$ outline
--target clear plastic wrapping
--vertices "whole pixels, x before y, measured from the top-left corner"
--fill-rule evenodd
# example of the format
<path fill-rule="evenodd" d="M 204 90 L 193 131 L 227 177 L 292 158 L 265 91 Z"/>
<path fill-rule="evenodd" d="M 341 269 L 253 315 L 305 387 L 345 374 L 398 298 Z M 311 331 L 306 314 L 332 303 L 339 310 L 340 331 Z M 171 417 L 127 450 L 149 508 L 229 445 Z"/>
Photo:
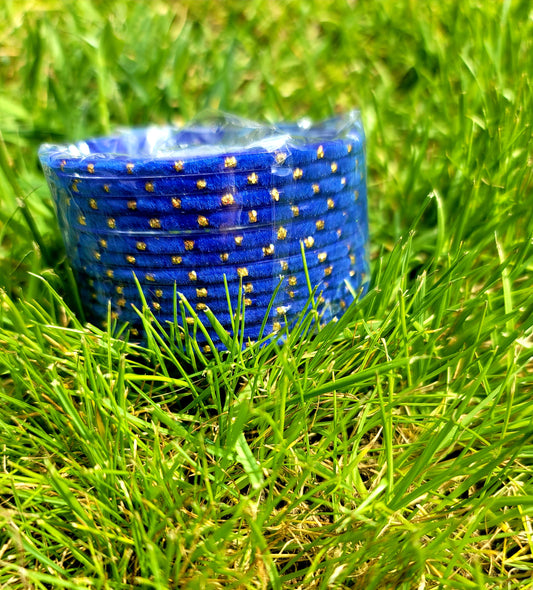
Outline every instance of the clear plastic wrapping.
<path fill-rule="evenodd" d="M 56 206 L 63 237 L 89 318 L 98 324 L 106 321 L 110 301 L 113 319 L 131 324 L 133 334 L 140 334 L 140 318 L 132 306 L 142 307 L 136 279 L 140 284 L 146 301 L 164 326 L 165 322 L 191 323 L 192 318 L 175 317 L 174 291 L 182 293 L 199 314 L 210 308 L 227 330 L 232 326 L 226 291 L 236 301 L 241 289 L 246 313 L 245 337 L 256 340 L 273 293 L 278 290 L 266 326 L 266 333 L 277 332 L 300 313 L 309 297 L 308 280 L 317 287 L 325 320 L 338 316 L 353 299 L 353 294 L 365 292 L 369 274 L 366 250 L 368 235 L 364 134 L 358 110 L 314 125 L 307 119 L 294 124 L 263 125 L 227 115 L 211 115 L 182 128 L 153 127 L 120 131 L 114 136 L 91 139 L 71 145 L 43 145 L 38 153 Z"/>

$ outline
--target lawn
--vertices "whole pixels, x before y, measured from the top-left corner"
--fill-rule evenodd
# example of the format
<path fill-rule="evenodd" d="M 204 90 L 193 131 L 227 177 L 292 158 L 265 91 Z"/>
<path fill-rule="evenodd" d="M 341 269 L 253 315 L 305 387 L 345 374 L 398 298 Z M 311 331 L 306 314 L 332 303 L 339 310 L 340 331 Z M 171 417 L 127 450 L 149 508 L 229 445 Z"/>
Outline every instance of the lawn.
<path fill-rule="evenodd" d="M 427 0 L 245 0 L 224 1 L 3 0 L 0 11 L 0 589 L 154 589 L 179 588 L 424 589 L 531 588 L 533 584 L 533 194 L 532 149 L 533 8 L 529 0 Z M 367 134 L 371 283 L 368 295 L 349 308 L 341 320 L 316 331 L 312 309 L 280 345 L 241 347 L 237 337 L 226 352 L 205 355 L 192 338 L 166 342 L 154 329 L 145 349 L 85 323 L 36 151 L 43 141 L 69 141 L 107 132 L 121 125 L 186 122 L 207 107 L 268 121 L 308 116 L 318 119 L 359 106 Z"/>

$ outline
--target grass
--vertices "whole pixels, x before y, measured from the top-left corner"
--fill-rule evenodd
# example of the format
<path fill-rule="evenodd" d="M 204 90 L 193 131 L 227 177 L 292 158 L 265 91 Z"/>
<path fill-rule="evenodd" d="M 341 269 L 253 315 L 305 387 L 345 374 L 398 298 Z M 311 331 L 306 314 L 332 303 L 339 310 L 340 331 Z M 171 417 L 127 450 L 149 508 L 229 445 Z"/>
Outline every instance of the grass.
<path fill-rule="evenodd" d="M 529 1 L 315 1 L 155 2 L 6 0 L 0 8 L 0 128 L 2 135 L 0 157 L 0 589 L 235 588 L 530 588 L 533 583 L 533 412 L 532 408 L 533 284 L 531 136 L 533 15 Z M 207 106 L 267 120 L 308 115 L 317 118 L 360 105 L 368 137 L 372 281 L 370 293 L 336 322 L 315 334 L 312 309 L 282 345 L 242 348 L 230 339 L 228 352 L 206 358 L 190 336 L 183 341 L 160 341 L 149 316 L 144 320 L 152 335 L 145 350 L 82 322 L 48 192 L 35 155 L 40 142 L 70 140 L 107 131 L 116 125 L 187 120 Z"/>

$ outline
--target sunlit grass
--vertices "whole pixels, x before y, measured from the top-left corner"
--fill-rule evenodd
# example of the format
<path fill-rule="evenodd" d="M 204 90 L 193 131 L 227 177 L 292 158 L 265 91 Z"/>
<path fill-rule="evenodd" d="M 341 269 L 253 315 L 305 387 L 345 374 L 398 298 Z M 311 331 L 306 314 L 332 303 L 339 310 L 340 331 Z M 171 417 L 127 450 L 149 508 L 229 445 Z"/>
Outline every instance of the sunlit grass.
<path fill-rule="evenodd" d="M 0 129 L 5 142 L 0 165 L 0 588 L 379 588 L 529 588 L 533 569 L 532 407 L 533 285 L 531 137 L 531 9 L 528 2 L 306 2 L 150 2 L 7 2 L 0 7 Z M 226 336 L 229 351 L 206 356 L 191 337 L 164 339 L 146 311 L 148 338 L 144 348 L 83 322 L 48 192 L 35 155 L 41 141 L 69 140 L 105 132 L 117 125 L 187 120 L 206 106 L 261 119 L 320 117 L 360 105 L 368 139 L 372 285 L 368 295 L 322 331 L 311 330 L 312 312 L 283 341 L 242 347 L 237 333 Z M 195 330 L 210 321 L 198 316 Z"/>

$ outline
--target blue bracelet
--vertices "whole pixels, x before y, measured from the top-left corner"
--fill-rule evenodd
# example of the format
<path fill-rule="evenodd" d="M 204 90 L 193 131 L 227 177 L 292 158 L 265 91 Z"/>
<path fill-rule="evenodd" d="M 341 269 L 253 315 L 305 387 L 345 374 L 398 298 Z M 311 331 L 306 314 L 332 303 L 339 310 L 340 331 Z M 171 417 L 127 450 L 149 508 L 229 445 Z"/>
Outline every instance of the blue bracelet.
<path fill-rule="evenodd" d="M 141 306 L 134 275 L 151 303 L 154 313 L 165 322 L 172 319 L 174 287 L 202 310 L 207 305 L 229 323 L 224 276 L 234 299 L 241 284 L 246 302 L 250 338 L 261 322 L 281 275 L 288 282 L 278 292 L 269 325 L 275 332 L 284 322 L 291 323 L 308 300 L 307 278 L 323 290 L 323 303 L 330 316 L 341 313 L 353 293 L 367 289 L 368 263 L 365 248 L 368 237 L 364 136 L 357 111 L 316 125 L 309 124 L 262 126 L 233 118 L 220 119 L 214 127 L 200 124 L 180 129 L 168 127 L 129 130 L 110 137 L 92 139 L 69 146 L 42 145 L 39 154 L 56 207 L 63 236 L 89 317 L 99 323 L 107 319 L 107 305 L 111 301 L 113 318 L 138 326 L 138 318 L 130 304 Z M 304 248 L 308 272 L 306 277 L 300 248 Z M 275 316 L 278 307 L 285 311 Z"/>

